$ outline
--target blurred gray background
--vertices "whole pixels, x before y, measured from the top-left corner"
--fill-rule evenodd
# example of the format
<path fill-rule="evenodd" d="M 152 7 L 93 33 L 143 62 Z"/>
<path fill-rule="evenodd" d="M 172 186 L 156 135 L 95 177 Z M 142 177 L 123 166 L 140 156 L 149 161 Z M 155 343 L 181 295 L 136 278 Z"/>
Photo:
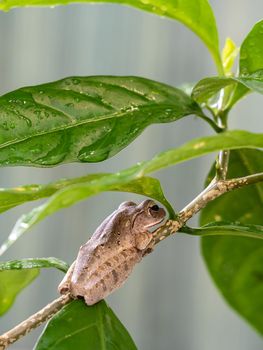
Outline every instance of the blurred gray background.
<path fill-rule="evenodd" d="M 208 52 L 194 34 L 179 23 L 130 8 L 113 5 L 75 5 L 67 7 L 16 9 L 0 15 L 0 93 L 4 93 L 23 86 L 47 82 L 73 75 L 95 75 L 102 74 L 143 76 L 176 86 L 186 82 L 196 81 L 205 76 L 215 74 L 215 69 Z M 124 287 L 108 298 L 108 302 L 130 332 L 140 350 L 260 350 L 263 346 L 262 338 L 242 319 L 228 307 L 210 279 L 200 254 L 198 239 L 178 234 L 164 242 L 138 266 Z M 18 258 L 55 256 L 69 262 L 73 261 L 81 244 L 85 241 L 103 219 L 117 207 L 121 201 L 133 199 L 139 201 L 143 198 L 128 194 L 104 193 L 60 212 L 46 219 L 23 237 L 4 255 L 4 260 Z M 32 183 L 46 183 L 64 177 L 73 177 L 96 171 L 115 171 L 129 166 L 138 161 L 149 159 L 159 151 L 178 146 L 192 138 L 211 133 L 209 127 L 201 120 L 192 117 L 188 117 L 173 124 L 151 126 L 137 140 L 115 157 L 100 164 L 78 164 L 61 166 L 51 169 L 1 168 L 1 187 L 6 187 Z M 168 198 L 179 210 L 202 189 L 204 178 L 214 157 L 208 156 L 162 171 L 156 175 L 161 179 Z M 212 1 L 212 6 L 216 13 L 222 46 L 226 36 L 230 36 L 239 46 L 252 25 L 263 16 L 263 0 Z M 0 321 L 0 333 L 14 325 L 57 297 L 56 287 L 63 273 L 51 269 L 42 271 L 40 277 L 18 296 L 13 308 Z M 238 104 L 231 114 L 230 128 L 246 128 L 252 131 L 262 131 L 262 120 L 259 112 L 263 102 L 262 97 L 254 94 Z M 0 216 L 1 241 L 9 234 L 17 218 L 38 203 L 32 203 L 16 208 Z M 31 349 L 39 334 L 38 329 L 9 349 Z"/>

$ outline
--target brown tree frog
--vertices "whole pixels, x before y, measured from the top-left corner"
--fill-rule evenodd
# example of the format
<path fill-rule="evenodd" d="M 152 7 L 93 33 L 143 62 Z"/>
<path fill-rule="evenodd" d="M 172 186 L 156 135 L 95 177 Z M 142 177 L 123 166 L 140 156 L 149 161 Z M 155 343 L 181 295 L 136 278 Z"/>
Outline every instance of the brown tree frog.
<path fill-rule="evenodd" d="M 162 221 L 166 215 L 165 210 L 161 208 L 152 200 L 146 200 L 138 205 L 133 202 L 125 202 L 120 205 L 118 209 L 105 219 L 92 236 L 80 249 L 76 260 L 71 266 L 58 288 L 61 294 L 65 294 L 69 293 L 72 298 L 84 297 L 86 304 L 92 305 L 103 299 L 108 295 L 121 286 L 130 274 L 135 264 L 142 259 L 144 251 L 152 239 L 152 234 L 148 229 Z"/>

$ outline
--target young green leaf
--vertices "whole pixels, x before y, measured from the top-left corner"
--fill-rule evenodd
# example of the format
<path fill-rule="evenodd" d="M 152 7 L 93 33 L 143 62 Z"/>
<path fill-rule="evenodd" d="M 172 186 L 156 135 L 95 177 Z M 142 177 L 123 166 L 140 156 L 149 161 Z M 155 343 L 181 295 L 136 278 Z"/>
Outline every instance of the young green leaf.
<path fill-rule="evenodd" d="M 55 193 L 48 201 L 20 218 L 15 225 L 10 235 L 0 248 L 0 255 L 4 253 L 16 240 L 33 226 L 42 220 L 46 217 L 63 208 L 69 207 L 77 202 L 103 191 L 110 191 L 122 188 L 122 189 L 131 187 L 133 191 L 133 182 L 139 180 L 144 181 L 144 175 L 176 164 L 217 151 L 221 150 L 223 145 L 225 149 L 250 148 L 256 148 L 263 147 L 263 139 L 262 134 L 255 134 L 244 131 L 229 131 L 217 135 L 196 139 L 176 149 L 172 149 L 168 151 L 161 153 L 148 162 L 144 162 L 115 174 L 107 175 L 97 179 L 84 183 L 72 185 Z M 154 193 L 154 189 L 148 193 L 153 193 L 152 197 L 158 199 L 158 196 Z"/>
<path fill-rule="evenodd" d="M 198 115 L 213 124 L 210 119 L 204 117 L 200 108 L 194 101 L 181 90 L 143 78 L 130 77 L 95 76 L 93 77 L 73 77 L 50 83 L 32 87 L 25 87 L 0 97 L 0 125 L 1 129 L 0 142 L 0 165 L 54 166 L 58 164 L 72 162 L 99 162 L 113 156 L 129 144 L 148 126 L 154 123 L 165 123 L 174 121 L 191 114 Z"/>
<path fill-rule="evenodd" d="M 24 288 L 28 285 L 37 277 L 39 273 L 39 269 L 33 269 L 29 270 L 12 270 L 0 271 L 0 315 L 3 315 L 12 305 L 18 293 Z"/>
<path fill-rule="evenodd" d="M 62 271 L 63 272 L 67 272 L 69 265 L 63 261 L 53 257 L 48 257 L 50 258 L 31 258 L 19 260 L 15 260 L 3 262 L 0 262 L 0 272 L 6 270 L 20 270 L 42 268 L 56 268 Z"/>
<path fill-rule="evenodd" d="M 113 312 L 103 300 L 97 304 L 89 307 L 81 300 L 75 300 L 66 306 L 50 320 L 33 350 L 74 350 L 78 349 L 93 350 L 97 349 L 110 350 L 136 350 L 136 346 L 128 332 Z"/>
<path fill-rule="evenodd" d="M 23 203 L 47 197 L 49 197 L 60 190 L 67 188 L 69 186 L 76 184 L 84 184 L 111 174 L 103 174 L 92 174 L 81 177 L 70 179 L 64 179 L 45 185 L 27 185 L 8 189 L 0 188 L 0 213 L 3 212 Z M 145 177 L 136 179 L 126 184 L 119 185 L 111 190 L 113 191 L 117 191 L 134 193 L 139 194 L 156 199 L 166 207 L 169 213 L 170 217 L 174 217 L 174 212 L 171 206 L 164 196 L 160 183 L 157 179 L 149 177 Z"/>
<path fill-rule="evenodd" d="M 263 244 L 262 240 L 243 237 L 233 237 L 215 236 L 202 238 L 202 247 L 203 255 L 209 271 L 216 284 L 229 304 L 255 327 L 259 331 L 263 334 L 263 303 L 262 299 L 263 289 Z M 259 183 L 229 193 L 208 204 L 201 214 L 201 224 L 205 224 L 213 221 L 224 220 L 232 222 L 237 221 L 246 226 L 250 224 L 263 225 L 263 184 Z M 229 173 L 229 177 L 243 176 L 254 173 L 263 171 L 263 152 L 258 150 L 238 150 L 231 153 Z M 211 171 L 209 179 L 214 175 Z"/>
<path fill-rule="evenodd" d="M 0 10 L 8 11 L 10 9 L 14 7 L 31 6 L 44 6 L 65 5 L 69 3 L 79 2 L 90 3 L 115 3 L 132 6 L 155 14 L 163 16 L 180 21 L 199 36 L 209 49 L 217 65 L 219 72 L 223 71 L 219 50 L 217 27 L 213 12 L 209 4 L 208 0 L 176 0 L 178 1 L 170 0 L 138 0 L 5 0 L 0 3 Z"/>
<path fill-rule="evenodd" d="M 239 52 L 239 50 L 236 46 L 234 42 L 229 38 L 227 38 L 225 42 L 225 45 L 222 51 L 222 61 L 225 75 L 231 75 L 232 73 L 232 68 L 234 64 L 236 58 Z"/>

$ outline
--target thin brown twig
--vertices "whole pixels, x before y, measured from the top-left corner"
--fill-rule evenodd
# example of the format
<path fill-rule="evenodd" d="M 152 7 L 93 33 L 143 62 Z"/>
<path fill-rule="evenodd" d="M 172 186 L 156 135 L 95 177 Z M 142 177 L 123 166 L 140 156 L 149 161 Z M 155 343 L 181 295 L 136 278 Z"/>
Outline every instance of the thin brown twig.
<path fill-rule="evenodd" d="M 210 202 L 222 195 L 233 190 L 249 185 L 259 182 L 263 182 L 263 173 L 258 173 L 252 175 L 233 179 L 225 180 L 217 180 L 215 177 L 208 186 L 191 202 L 180 211 L 176 220 L 169 220 L 163 225 L 153 232 L 154 239 L 147 248 L 147 253 L 151 251 L 155 245 L 157 245 L 161 241 L 177 231 L 184 226 L 186 222 L 196 214 Z"/>
<path fill-rule="evenodd" d="M 22 337 L 29 333 L 32 329 L 36 328 L 49 319 L 55 314 L 63 307 L 72 300 L 69 294 L 65 294 L 56 299 L 52 302 L 47 305 L 42 309 L 7 332 L 0 336 L 0 350 L 4 350 L 10 345 L 18 340 Z"/>

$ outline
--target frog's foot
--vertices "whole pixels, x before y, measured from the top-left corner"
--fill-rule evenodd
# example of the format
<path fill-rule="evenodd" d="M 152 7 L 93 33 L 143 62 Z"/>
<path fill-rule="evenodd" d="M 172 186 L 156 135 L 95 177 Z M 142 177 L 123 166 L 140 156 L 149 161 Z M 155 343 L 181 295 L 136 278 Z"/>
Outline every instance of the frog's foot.
<path fill-rule="evenodd" d="M 69 283 L 62 283 L 64 284 L 60 284 L 58 287 L 58 291 L 61 295 L 66 294 L 70 292 L 70 287 Z"/>

